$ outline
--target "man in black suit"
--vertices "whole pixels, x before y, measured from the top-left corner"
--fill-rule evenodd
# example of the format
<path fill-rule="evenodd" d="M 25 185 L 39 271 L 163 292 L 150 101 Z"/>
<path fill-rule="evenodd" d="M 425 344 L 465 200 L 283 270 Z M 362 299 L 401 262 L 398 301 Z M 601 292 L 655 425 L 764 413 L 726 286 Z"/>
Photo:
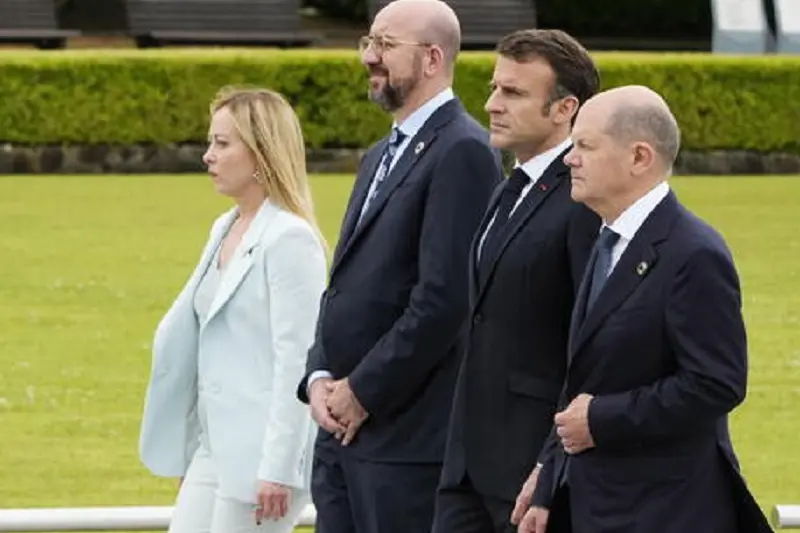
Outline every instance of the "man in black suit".
<path fill-rule="evenodd" d="M 573 197 L 596 211 L 604 222 L 580 287 L 571 326 L 569 367 L 560 411 L 555 417 L 557 442 L 541 470 L 531 508 L 520 526 L 520 532 L 544 533 L 548 519 L 569 516 L 574 533 L 686 533 L 756 533 L 772 531 L 739 472 L 728 429 L 728 415 L 745 397 L 747 377 L 746 334 L 742 316 L 739 280 L 730 251 L 719 233 L 680 204 L 667 182 L 678 153 L 680 136 L 677 124 L 665 101 L 648 87 L 630 86 L 610 90 L 589 100 L 578 115 L 573 134 L 574 146 L 565 159 L 571 169 Z"/>
<path fill-rule="evenodd" d="M 507 35 L 498 44 L 491 94 L 485 104 L 491 120 L 491 141 L 494 146 L 512 151 L 518 162 L 509 179 L 498 187 L 476 235 L 470 255 L 470 288 L 471 310 L 466 354 L 459 373 L 440 488 L 438 492 L 434 533 L 501 533 L 512 529 L 528 508 L 537 473 L 537 457 L 551 429 L 565 373 L 568 330 L 574 295 L 600 224 L 596 215 L 570 198 L 569 173 L 562 156 L 569 150 L 571 123 L 580 105 L 598 90 L 599 74 L 587 51 L 566 33 L 556 30 L 523 30 Z"/>
<path fill-rule="evenodd" d="M 348 207 L 331 268 L 329 285 L 322 301 L 315 342 L 310 351 L 306 376 L 299 385 L 298 397 L 309 404 L 321 428 L 314 455 L 312 495 L 317 511 L 317 533 L 429 533 L 431 525 L 454 383 L 463 349 L 463 328 L 468 312 L 467 266 L 470 244 L 493 190 L 503 177 L 500 153 L 489 145 L 487 131 L 467 113 L 451 89 L 455 60 L 460 44 L 459 23 L 453 10 L 438 0 L 395 0 L 377 14 L 368 37 L 362 39 L 361 56 L 370 73 L 370 97 L 393 115 L 394 129 L 364 156 Z"/>

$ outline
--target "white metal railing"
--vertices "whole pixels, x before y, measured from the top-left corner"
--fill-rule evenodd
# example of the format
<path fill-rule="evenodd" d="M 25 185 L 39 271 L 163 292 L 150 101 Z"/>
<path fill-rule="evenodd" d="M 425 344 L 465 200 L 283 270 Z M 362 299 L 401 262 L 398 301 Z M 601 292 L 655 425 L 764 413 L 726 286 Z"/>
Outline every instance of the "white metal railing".
<path fill-rule="evenodd" d="M 0 532 L 56 532 L 79 531 L 163 531 L 167 529 L 173 512 L 173 506 L 127 506 L 123 507 L 44 508 L 20 509 L 0 509 Z M 312 504 L 302 510 L 297 526 L 313 526 L 316 518 L 316 511 Z"/>
<path fill-rule="evenodd" d="M 167 529 L 173 512 L 173 506 L 161 506 L 141 507 L 131 506 L 125 507 L 44 508 L 32 509 L 0 509 L 0 532 L 14 533 L 31 532 L 102 531 L 162 531 Z M 800 505 L 777 505 L 773 510 L 773 524 L 780 529 L 800 529 Z M 302 511 L 297 526 L 314 526 L 316 513 L 313 505 L 309 505 Z"/>

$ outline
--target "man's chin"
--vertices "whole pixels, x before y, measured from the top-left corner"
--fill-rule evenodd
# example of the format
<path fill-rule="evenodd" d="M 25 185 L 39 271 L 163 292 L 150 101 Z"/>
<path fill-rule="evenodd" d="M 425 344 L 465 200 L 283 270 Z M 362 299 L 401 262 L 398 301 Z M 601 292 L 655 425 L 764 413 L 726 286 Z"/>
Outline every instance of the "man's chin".
<path fill-rule="evenodd" d="M 571 182 L 571 191 L 570 195 L 573 201 L 580 203 L 582 203 L 586 196 L 584 187 L 582 183 L 573 179 Z"/>
<path fill-rule="evenodd" d="M 390 100 L 386 98 L 382 92 L 378 92 L 370 90 L 368 94 L 370 101 L 376 104 L 383 110 L 390 113 L 395 111 L 400 108 L 393 104 Z"/>
<path fill-rule="evenodd" d="M 497 149 L 506 150 L 511 150 L 511 144 L 508 138 L 503 133 L 499 132 L 490 132 L 490 136 L 489 141 L 491 146 Z"/>

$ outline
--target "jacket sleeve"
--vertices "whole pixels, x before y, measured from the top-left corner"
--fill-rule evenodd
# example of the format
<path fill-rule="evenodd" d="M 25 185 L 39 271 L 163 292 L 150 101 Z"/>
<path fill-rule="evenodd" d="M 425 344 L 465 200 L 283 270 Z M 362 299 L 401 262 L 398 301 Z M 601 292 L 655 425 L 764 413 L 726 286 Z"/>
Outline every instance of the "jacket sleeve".
<path fill-rule="evenodd" d="M 293 486 L 303 486 L 301 463 L 304 454 L 309 455 L 306 444 L 313 423 L 307 406 L 298 401 L 295 394 L 295 388 L 305 371 L 309 347 L 313 341 L 320 296 L 325 287 L 326 263 L 324 252 L 314 233 L 307 227 L 298 225 L 284 232 L 264 251 L 270 306 L 270 325 L 272 350 L 274 355 L 273 377 L 262 457 L 258 473 L 258 479 Z"/>

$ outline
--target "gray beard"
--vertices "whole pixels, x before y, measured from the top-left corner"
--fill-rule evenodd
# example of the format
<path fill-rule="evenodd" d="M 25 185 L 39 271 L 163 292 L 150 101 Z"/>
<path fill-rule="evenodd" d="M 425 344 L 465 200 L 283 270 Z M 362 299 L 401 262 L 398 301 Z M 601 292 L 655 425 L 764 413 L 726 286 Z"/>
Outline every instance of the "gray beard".
<path fill-rule="evenodd" d="M 405 102 L 404 94 L 393 87 L 386 85 L 385 87 L 377 91 L 370 90 L 368 94 L 371 101 L 375 103 L 385 111 L 391 113 L 401 108 Z"/>

